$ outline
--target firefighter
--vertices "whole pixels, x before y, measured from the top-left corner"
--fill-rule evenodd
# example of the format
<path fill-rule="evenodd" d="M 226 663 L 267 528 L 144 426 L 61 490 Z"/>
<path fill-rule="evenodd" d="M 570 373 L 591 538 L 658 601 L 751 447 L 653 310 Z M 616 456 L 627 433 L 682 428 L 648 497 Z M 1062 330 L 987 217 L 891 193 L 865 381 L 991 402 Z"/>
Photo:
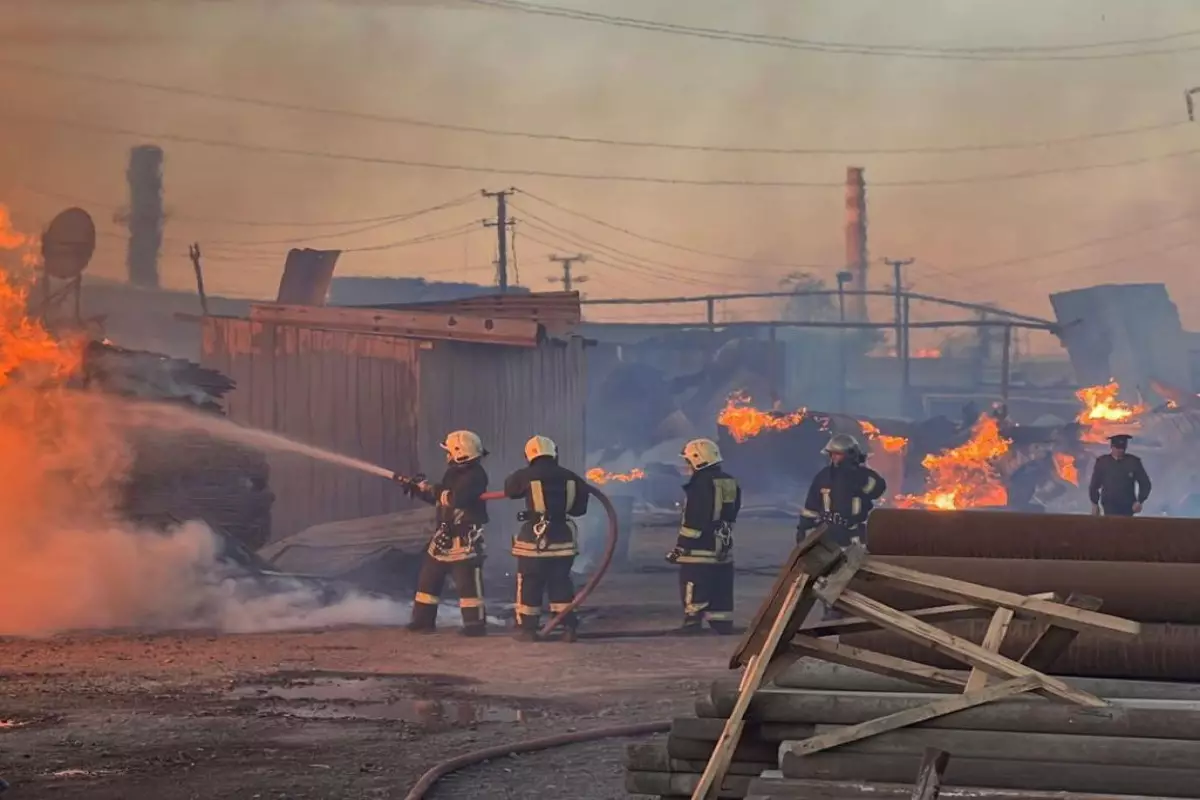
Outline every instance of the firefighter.
<path fill-rule="evenodd" d="M 524 452 L 529 465 L 514 472 L 505 480 L 505 495 L 512 499 L 525 499 L 527 509 L 517 516 L 524 523 L 512 543 L 512 553 L 518 561 L 516 590 L 518 638 L 524 641 L 536 641 L 543 599 L 548 594 L 550 613 L 556 615 L 566 610 L 574 599 L 571 569 L 579 552 L 577 527 L 570 517 L 580 517 L 587 513 L 589 490 L 586 482 L 574 472 L 559 465 L 557 446 L 550 438 L 535 435 L 525 443 Z M 563 621 L 563 641 L 574 642 L 577 637 L 577 619 L 573 611 Z"/>
<path fill-rule="evenodd" d="M 685 620 L 677 633 L 686 634 L 701 633 L 705 620 L 712 630 L 721 635 L 733 634 L 734 580 L 733 547 L 733 527 L 740 509 L 742 494 L 737 481 L 722 470 L 722 457 L 717 444 L 707 438 L 688 441 L 680 453 L 692 475 L 684 487 L 685 497 L 682 518 L 676 545 L 666 556 L 667 562 L 680 565 L 679 582 Z"/>
<path fill-rule="evenodd" d="M 486 635 L 486 620 L 482 586 L 483 534 L 488 518 L 485 501 L 480 497 L 487 491 L 488 477 L 481 461 L 487 454 L 478 435 L 471 431 L 462 430 L 449 433 L 441 447 L 445 450 L 448 466 L 440 482 L 433 485 L 421 476 L 400 481 L 409 495 L 436 507 L 436 530 L 428 545 L 419 573 L 410 630 L 425 633 L 434 632 L 440 596 L 447 576 L 451 577 L 457 590 L 463 623 L 461 634 L 474 637 Z"/>
<path fill-rule="evenodd" d="M 797 529 L 797 541 L 801 541 L 813 528 L 824 522 L 830 530 L 826 540 L 841 546 L 848 546 L 854 537 L 866 542 L 866 520 L 875 502 L 886 492 L 886 482 L 880 474 L 867 466 L 865 452 L 854 437 L 847 434 L 835 434 L 821 451 L 831 462 L 815 476 L 810 487 Z"/>
<path fill-rule="evenodd" d="M 1127 453 L 1128 442 L 1132 437 L 1123 433 L 1109 437 L 1110 453 L 1096 458 L 1089 486 L 1089 498 L 1091 502 L 1093 516 L 1100 515 L 1101 509 L 1106 516 L 1133 516 L 1141 511 L 1151 492 L 1151 481 L 1140 458 Z"/>

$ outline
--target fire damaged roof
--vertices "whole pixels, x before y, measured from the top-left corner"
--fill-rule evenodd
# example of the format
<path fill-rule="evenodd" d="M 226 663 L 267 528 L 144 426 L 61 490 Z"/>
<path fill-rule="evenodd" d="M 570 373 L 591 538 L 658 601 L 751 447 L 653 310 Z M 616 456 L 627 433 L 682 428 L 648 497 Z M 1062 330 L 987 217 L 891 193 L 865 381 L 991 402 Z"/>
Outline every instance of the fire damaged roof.
<path fill-rule="evenodd" d="M 147 399 L 185 402 L 198 408 L 218 412 L 222 412 L 221 399 L 235 387 L 235 382 L 221 373 L 185 359 L 174 358 L 151 352 L 126 349 L 107 342 L 93 341 L 87 345 L 84 356 L 84 384 L 90 386 L 96 386 L 112 394 Z"/>

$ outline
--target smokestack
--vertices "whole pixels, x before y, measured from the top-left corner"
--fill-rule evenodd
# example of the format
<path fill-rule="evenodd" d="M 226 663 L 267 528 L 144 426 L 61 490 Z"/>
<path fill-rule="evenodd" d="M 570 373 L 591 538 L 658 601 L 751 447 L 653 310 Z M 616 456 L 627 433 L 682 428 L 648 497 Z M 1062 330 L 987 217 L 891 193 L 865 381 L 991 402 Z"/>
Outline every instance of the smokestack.
<path fill-rule="evenodd" d="M 162 192 L 164 155 L 162 149 L 153 145 L 143 145 L 132 148 L 127 173 L 130 202 L 130 211 L 128 220 L 129 240 L 127 254 L 127 275 L 130 283 L 141 287 L 158 288 L 160 284 L 158 262 L 162 242 L 164 221 Z"/>
<path fill-rule="evenodd" d="M 867 226 L 864 169 L 860 167 L 847 167 L 845 201 L 845 269 L 854 276 L 846 288 L 853 291 L 865 291 L 867 287 L 868 256 L 867 251 Z M 867 300 L 865 294 L 848 298 L 848 310 L 847 319 L 862 322 L 868 321 Z"/>

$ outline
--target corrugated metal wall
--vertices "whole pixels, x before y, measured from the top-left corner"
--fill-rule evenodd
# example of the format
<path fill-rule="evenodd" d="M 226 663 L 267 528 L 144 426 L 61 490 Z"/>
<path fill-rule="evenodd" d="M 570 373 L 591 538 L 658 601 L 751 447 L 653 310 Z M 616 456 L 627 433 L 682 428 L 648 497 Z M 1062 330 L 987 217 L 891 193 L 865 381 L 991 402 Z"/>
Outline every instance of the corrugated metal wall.
<path fill-rule="evenodd" d="M 202 363 L 230 375 L 238 385 L 228 398 L 227 411 L 233 421 L 287 435 L 301 441 L 406 472 L 414 471 L 417 464 L 418 354 L 420 343 L 409 339 L 261 324 L 242 319 L 210 318 L 204 321 Z M 388 513 L 406 507 L 407 501 L 394 485 L 376 477 L 298 456 L 271 455 L 271 486 L 276 495 L 272 527 L 276 538 L 322 522 Z"/>
<path fill-rule="evenodd" d="M 492 489 L 501 489 L 505 475 L 524 465 L 523 444 L 535 433 L 551 437 L 559 445 L 562 465 L 583 473 L 585 455 L 586 357 L 581 339 L 574 338 L 565 343 L 551 342 L 534 349 L 440 341 L 420 354 L 421 411 L 419 424 L 420 462 L 427 474 L 436 475 L 444 468 L 444 454 L 438 445 L 449 430 L 472 429 L 482 437 L 490 455 L 485 462 Z M 504 550 L 504 536 L 514 530 L 516 509 L 493 503 L 488 537 L 494 554 Z"/>

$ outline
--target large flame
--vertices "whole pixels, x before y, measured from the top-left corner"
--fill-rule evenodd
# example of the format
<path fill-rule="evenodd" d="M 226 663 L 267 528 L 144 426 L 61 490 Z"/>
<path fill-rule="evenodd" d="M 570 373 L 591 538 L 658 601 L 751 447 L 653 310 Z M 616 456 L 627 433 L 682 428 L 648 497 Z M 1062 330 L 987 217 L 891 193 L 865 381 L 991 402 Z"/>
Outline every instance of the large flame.
<path fill-rule="evenodd" d="M 1079 474 L 1077 460 L 1074 456 L 1064 453 L 1053 453 L 1053 459 L 1057 475 L 1063 480 L 1072 484 L 1078 486 L 1079 482 Z"/>
<path fill-rule="evenodd" d="M 990 415 L 981 415 L 973 429 L 970 439 L 960 446 L 924 458 L 922 464 L 929 472 L 926 492 L 920 496 L 897 496 L 897 505 L 910 508 L 917 507 L 944 510 L 1002 506 L 1007 503 L 1007 491 L 994 464 L 1010 450 L 1012 441 L 1001 435 L 998 421 Z"/>
<path fill-rule="evenodd" d="M 645 478 L 645 473 L 642 469 L 637 468 L 625 473 L 610 473 L 601 468 L 597 467 L 588 470 L 585 475 L 586 479 L 590 482 L 597 485 L 604 485 L 610 482 L 626 483 L 636 481 Z"/>
<path fill-rule="evenodd" d="M 1113 381 L 1108 384 L 1084 388 L 1077 391 L 1076 396 L 1084 406 L 1077 418 L 1078 423 L 1091 426 L 1104 423 L 1130 423 L 1147 409 L 1142 404 L 1132 405 L 1119 400 L 1120 387 L 1117 382 Z"/>
<path fill-rule="evenodd" d="M 808 416 L 807 408 L 787 413 L 762 411 L 753 407 L 751 397 L 744 392 L 739 391 L 731 394 L 728 398 L 725 406 L 718 415 L 718 423 L 729 431 L 734 440 L 740 443 L 756 436 L 767 430 L 784 430 L 801 424 Z"/>

